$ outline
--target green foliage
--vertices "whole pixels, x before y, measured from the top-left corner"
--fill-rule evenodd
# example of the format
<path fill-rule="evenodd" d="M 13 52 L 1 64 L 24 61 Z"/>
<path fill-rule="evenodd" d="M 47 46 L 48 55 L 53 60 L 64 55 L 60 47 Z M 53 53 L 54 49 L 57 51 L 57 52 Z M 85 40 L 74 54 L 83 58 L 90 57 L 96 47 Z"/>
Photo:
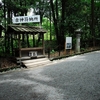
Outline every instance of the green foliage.
<path fill-rule="evenodd" d="M 51 54 L 55 53 L 55 50 L 51 50 L 50 52 Z"/>
<path fill-rule="evenodd" d="M 12 14 L 13 12 L 14 16 L 22 16 L 26 15 L 30 8 L 33 8 L 34 14 L 39 14 L 41 17 L 41 22 L 39 23 L 27 23 L 26 25 L 34 26 L 38 26 L 42 25 L 43 28 L 47 30 L 47 32 L 45 35 L 45 40 L 50 40 L 51 35 L 55 40 L 55 35 L 56 37 L 56 39 L 62 46 L 64 43 L 65 36 L 72 36 L 73 38 L 73 43 L 75 46 L 75 41 L 76 37 L 75 30 L 82 27 L 83 33 L 81 36 L 81 40 L 86 42 L 85 44 L 83 41 L 82 46 L 83 46 L 82 48 L 89 46 L 89 41 L 92 41 L 94 37 L 97 40 L 99 40 L 100 34 L 100 0 L 93 0 L 95 1 L 94 4 L 95 5 L 94 12 L 94 21 L 95 31 L 95 35 L 91 34 L 91 21 L 92 23 L 91 16 L 91 0 L 2 0 L 3 4 L 3 6 L 0 10 L 0 23 L 5 26 L 7 26 L 7 24 L 11 24 L 12 23 L 11 18 L 12 20 Z M 30 43 L 31 45 L 33 44 L 31 43 Z M 25 45 L 24 43 L 23 47 Z M 52 4 L 53 2 L 53 6 Z"/>
<path fill-rule="evenodd" d="M 52 22 L 50 22 L 50 21 L 46 16 L 44 19 L 43 17 L 42 27 L 47 30 L 47 33 L 45 34 L 50 34 L 50 27 L 52 31 L 51 35 L 53 36 L 54 34 L 54 27 Z M 50 26 L 51 23 L 51 28 Z"/>
<path fill-rule="evenodd" d="M 87 50 L 85 48 L 81 48 L 82 53 L 83 52 Z"/>
<path fill-rule="evenodd" d="M 0 38 L 0 55 L 2 56 L 4 53 L 5 48 L 4 45 L 4 37 Z"/>

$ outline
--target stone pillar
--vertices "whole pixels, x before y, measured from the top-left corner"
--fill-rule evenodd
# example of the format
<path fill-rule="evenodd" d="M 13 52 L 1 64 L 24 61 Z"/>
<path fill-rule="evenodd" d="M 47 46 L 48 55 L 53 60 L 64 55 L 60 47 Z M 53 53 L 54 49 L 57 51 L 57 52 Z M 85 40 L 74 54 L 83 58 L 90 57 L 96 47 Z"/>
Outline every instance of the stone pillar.
<path fill-rule="evenodd" d="M 80 53 L 80 42 L 81 34 L 84 32 L 80 29 L 76 29 L 78 30 L 75 30 L 76 36 L 76 53 Z"/>
<path fill-rule="evenodd" d="M 76 53 L 80 53 L 80 38 L 81 34 L 77 33 L 79 34 L 76 34 Z"/>

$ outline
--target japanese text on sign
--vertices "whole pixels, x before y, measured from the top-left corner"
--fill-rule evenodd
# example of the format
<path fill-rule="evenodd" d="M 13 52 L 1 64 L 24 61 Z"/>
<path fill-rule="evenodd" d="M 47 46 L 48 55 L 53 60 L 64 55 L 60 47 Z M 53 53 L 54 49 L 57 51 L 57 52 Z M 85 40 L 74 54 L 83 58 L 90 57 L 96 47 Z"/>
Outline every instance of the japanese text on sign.
<path fill-rule="evenodd" d="M 72 37 L 66 37 L 66 46 L 65 44 L 66 49 L 72 49 Z"/>
<path fill-rule="evenodd" d="M 13 23 L 23 23 L 36 22 L 40 22 L 40 15 L 35 15 L 33 16 L 25 16 L 13 17 L 12 20 Z"/>

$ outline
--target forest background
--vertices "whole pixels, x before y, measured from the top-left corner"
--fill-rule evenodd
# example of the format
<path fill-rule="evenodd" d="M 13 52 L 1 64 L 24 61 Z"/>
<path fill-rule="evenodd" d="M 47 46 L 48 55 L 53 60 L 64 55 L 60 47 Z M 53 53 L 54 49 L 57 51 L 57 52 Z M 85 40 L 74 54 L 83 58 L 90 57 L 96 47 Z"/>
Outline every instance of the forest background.
<path fill-rule="evenodd" d="M 4 55 L 5 53 L 5 41 L 4 36 L 5 38 L 5 32 L 7 29 L 8 24 L 12 24 L 12 17 L 15 16 L 27 16 L 30 12 L 32 16 L 33 15 L 40 15 L 40 19 L 41 19 L 40 23 L 25 23 L 24 25 L 36 26 L 40 26 L 47 30 L 47 32 L 45 35 L 45 41 L 50 41 L 48 45 L 46 45 L 54 50 L 58 50 L 58 47 L 63 50 L 65 45 L 65 37 L 70 36 L 68 37 L 72 37 L 73 40 L 72 43 L 73 44 L 72 49 L 75 49 L 76 39 L 76 37 L 75 30 L 80 29 L 83 31 L 81 35 L 81 50 L 84 50 L 88 48 L 89 47 L 96 47 L 100 45 L 100 1 L 98 0 L 2 0 L 0 4 L 0 24 L 6 29 L 2 32 L 0 32 L 0 37 L 1 35 L 0 42 L 0 55 Z"/>

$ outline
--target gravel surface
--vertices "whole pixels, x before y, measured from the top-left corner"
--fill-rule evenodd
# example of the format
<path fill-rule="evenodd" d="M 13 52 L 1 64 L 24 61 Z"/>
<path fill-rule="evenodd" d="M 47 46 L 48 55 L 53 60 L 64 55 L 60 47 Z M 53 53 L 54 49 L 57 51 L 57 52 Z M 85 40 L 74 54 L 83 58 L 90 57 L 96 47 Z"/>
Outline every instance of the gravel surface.
<path fill-rule="evenodd" d="M 23 70 L 18 69 L 14 71 L 4 72 L 6 73 L 0 73 L 0 100 L 100 100 L 100 51 L 97 51 L 93 52 L 71 57 L 60 60 L 53 61 L 54 63 L 50 65 L 42 67 L 35 68 L 31 69 Z"/>

